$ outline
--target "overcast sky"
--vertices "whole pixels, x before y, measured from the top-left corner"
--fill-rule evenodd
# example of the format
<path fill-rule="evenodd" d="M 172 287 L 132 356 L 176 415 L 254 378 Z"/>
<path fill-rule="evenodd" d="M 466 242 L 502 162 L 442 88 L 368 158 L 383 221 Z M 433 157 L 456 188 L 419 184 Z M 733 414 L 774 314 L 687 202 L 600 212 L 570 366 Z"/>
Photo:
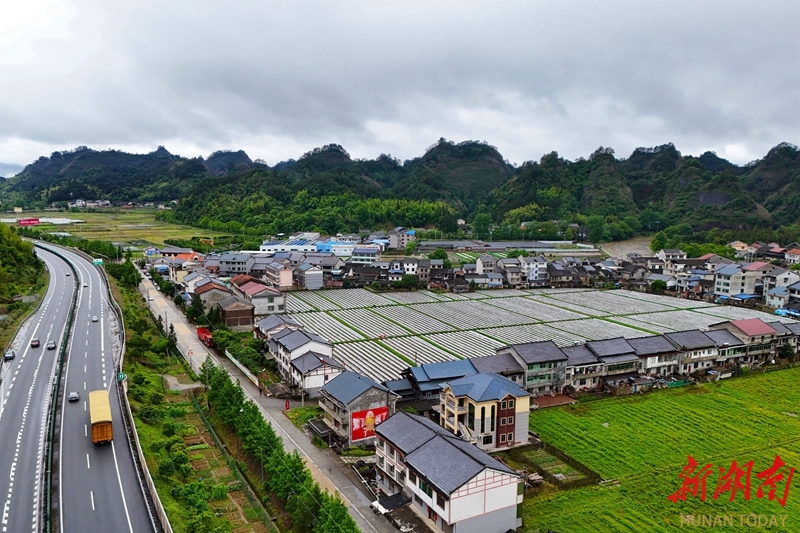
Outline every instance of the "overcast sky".
<path fill-rule="evenodd" d="M 800 144 L 800 1 L 639 1 L 553 0 L 353 1 L 241 0 L 213 2 L 202 0 L 27 0 L 0 3 L 0 174 L 8 175 L 42 155 L 82 145 L 146 153 L 161 145 L 182 156 L 206 156 L 219 149 L 241 149 L 271 165 L 327 143 L 341 143 L 353 157 L 372 158 L 387 152 L 403 160 L 417 156 L 438 139 L 488 141 L 512 162 L 521 163 L 555 150 L 568 159 L 588 156 L 600 145 L 614 148 L 618 157 L 627 157 L 634 148 L 673 142 L 682 153 L 698 155 L 709 149 L 739 165 L 760 157 L 781 141 Z"/>

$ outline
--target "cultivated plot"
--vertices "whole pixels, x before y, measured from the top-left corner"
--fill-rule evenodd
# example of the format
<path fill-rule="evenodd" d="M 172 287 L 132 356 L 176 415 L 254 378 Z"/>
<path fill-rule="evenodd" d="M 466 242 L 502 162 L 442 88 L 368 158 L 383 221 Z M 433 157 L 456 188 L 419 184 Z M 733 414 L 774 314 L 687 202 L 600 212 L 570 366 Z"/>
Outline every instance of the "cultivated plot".
<path fill-rule="evenodd" d="M 753 318 L 759 318 L 765 321 L 779 321 L 785 323 L 793 323 L 797 321 L 789 318 L 777 316 L 754 310 L 744 308 L 729 306 L 716 306 L 711 308 L 701 309 L 696 312 L 719 317 L 723 320 L 733 320 Z"/>
<path fill-rule="evenodd" d="M 334 345 L 334 358 L 344 364 L 345 368 L 352 371 L 369 377 L 379 382 L 388 380 L 399 379 L 401 372 L 410 365 L 384 347 L 374 341 L 364 341 Z"/>
<path fill-rule="evenodd" d="M 714 316 L 687 310 L 680 310 L 670 312 L 632 315 L 624 317 L 636 322 L 640 322 L 640 326 L 657 332 L 656 327 L 662 327 L 669 328 L 674 331 L 682 331 L 692 329 L 704 329 L 712 324 L 722 322 L 721 318 Z"/>
<path fill-rule="evenodd" d="M 350 325 L 370 338 L 377 338 L 383 336 L 400 336 L 413 334 L 413 332 L 406 329 L 369 309 L 345 309 L 347 310 L 329 311 L 328 313 L 333 316 Z"/>
<path fill-rule="evenodd" d="M 339 309 L 341 308 L 329 300 L 321 296 L 319 292 L 307 291 L 298 291 L 293 293 L 294 296 L 317 309 L 321 311 Z M 326 291 L 332 293 L 333 291 Z"/>
<path fill-rule="evenodd" d="M 393 307 L 382 307 L 374 309 L 374 312 L 400 324 L 418 334 L 427 333 L 451 331 L 458 329 L 450 325 L 435 319 L 425 314 L 405 306 L 395 306 Z"/>
<path fill-rule="evenodd" d="M 528 298 L 523 298 L 511 297 L 513 298 L 496 299 L 485 301 L 489 305 L 502 308 L 508 311 L 519 313 L 537 320 L 545 322 L 574 319 L 585 318 L 585 315 L 562 309 Z"/>
<path fill-rule="evenodd" d="M 446 351 L 435 346 L 421 337 L 399 337 L 380 341 L 395 350 L 409 360 L 417 364 L 425 364 L 429 363 L 453 360 L 457 359 L 457 357 Z"/>
<path fill-rule="evenodd" d="M 442 301 L 440 299 L 433 297 L 432 293 L 427 293 L 420 291 L 416 292 L 405 292 L 387 293 L 382 296 L 397 303 L 404 304 L 429 303 Z"/>
<path fill-rule="evenodd" d="M 532 300 L 550 305 L 568 309 L 588 316 L 605 316 L 615 314 L 611 311 L 598 309 L 574 303 L 562 299 L 566 297 L 571 296 L 571 294 L 563 294 L 565 295 L 533 296 L 528 297 Z M 579 294 L 579 298 L 583 296 Z"/>
<path fill-rule="evenodd" d="M 654 335 L 654 334 L 604 320 L 598 319 L 584 319 L 580 320 L 549 323 L 549 325 L 555 328 L 561 329 L 571 334 L 583 336 L 593 340 L 601 340 L 619 337 L 634 338 Z"/>
<path fill-rule="evenodd" d="M 343 324 L 331 316 L 324 312 L 308 312 L 295 315 L 295 319 L 306 327 L 307 330 L 313 332 L 334 343 L 356 340 L 362 340 L 365 338 L 357 332 Z"/>
<path fill-rule="evenodd" d="M 332 302 L 342 308 L 352 308 L 371 307 L 389 305 L 395 305 L 393 301 L 371 292 L 364 289 L 340 289 L 338 290 L 330 290 L 323 293 L 324 298 Z"/>
<path fill-rule="evenodd" d="M 674 310 L 676 308 L 658 303 L 641 300 L 637 300 L 616 295 L 616 291 L 609 291 L 605 292 L 596 292 L 578 293 L 550 296 L 560 301 L 587 306 L 592 308 L 609 311 L 616 315 L 653 312 Z"/>
<path fill-rule="evenodd" d="M 423 337 L 464 358 L 468 358 L 481 357 L 495 354 L 496 348 L 504 346 L 506 344 L 474 331 L 463 331 L 459 332 L 432 334 Z"/>
<path fill-rule="evenodd" d="M 459 329 L 467 329 L 527 323 L 532 321 L 529 317 L 494 307 L 482 301 L 466 301 L 464 302 L 451 302 L 431 304 L 420 304 L 413 307 L 418 310 L 431 316 L 435 316 L 446 322 L 455 326 Z"/>
<path fill-rule="evenodd" d="M 286 293 L 286 308 L 287 312 L 291 313 L 313 311 L 318 310 L 303 300 L 297 297 L 292 293 Z"/>
<path fill-rule="evenodd" d="M 681 309 L 691 309 L 707 307 L 714 307 L 714 304 L 701 301 L 678 298 L 635 291 L 623 290 L 616 290 L 612 292 L 619 296 L 639 300 L 660 304 Z"/>
<path fill-rule="evenodd" d="M 650 323 L 632 319 L 631 316 L 626 316 L 622 317 L 614 317 L 613 320 L 630 326 L 636 328 L 643 328 L 656 333 L 664 333 L 678 331 L 678 330 L 663 325 Z"/>
<path fill-rule="evenodd" d="M 531 324 L 511 327 L 503 327 L 479 330 L 478 331 L 484 335 L 494 338 L 503 343 L 510 344 L 517 344 L 552 340 L 558 347 L 570 346 L 577 342 L 585 342 L 586 337 L 565 332 L 543 324 Z"/>

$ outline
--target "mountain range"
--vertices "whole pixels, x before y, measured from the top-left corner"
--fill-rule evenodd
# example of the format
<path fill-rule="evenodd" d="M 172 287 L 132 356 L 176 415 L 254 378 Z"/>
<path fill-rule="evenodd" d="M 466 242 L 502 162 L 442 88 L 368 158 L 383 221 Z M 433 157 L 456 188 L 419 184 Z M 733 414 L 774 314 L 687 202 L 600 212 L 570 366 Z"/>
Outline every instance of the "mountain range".
<path fill-rule="evenodd" d="M 714 227 L 740 229 L 797 224 L 800 214 L 800 149 L 786 142 L 775 146 L 761 159 L 739 167 L 709 151 L 699 156 L 683 155 L 671 143 L 651 148 L 638 148 L 626 158 L 617 158 L 611 149 L 601 147 L 588 157 L 570 161 L 553 152 L 518 166 L 510 165 L 496 148 L 484 142 L 468 141 L 456 143 L 441 138 L 419 157 L 402 162 L 386 154 L 373 159 L 352 159 L 344 148 L 334 144 L 316 148 L 296 160 L 285 161 L 271 167 L 241 151 L 219 151 L 206 158 L 186 158 L 171 154 L 163 146 L 148 154 L 132 154 L 114 150 L 98 151 L 82 147 L 41 157 L 12 178 L 0 179 L 0 208 L 64 205 L 71 200 L 162 201 L 181 199 L 172 216 L 180 222 L 208 226 L 211 219 L 221 223 L 236 221 L 246 226 L 256 215 L 262 230 L 289 208 L 296 214 L 316 209 L 315 219 L 295 220 L 297 224 L 314 224 L 327 231 L 354 229 L 321 220 L 326 203 L 358 209 L 377 209 L 377 200 L 387 213 L 372 222 L 393 224 L 390 201 L 404 201 L 404 223 L 414 218 L 408 213 L 420 205 L 417 223 L 452 226 L 450 221 L 486 213 L 495 224 L 556 220 L 574 221 L 583 217 L 598 216 L 627 233 L 651 232 L 683 222 L 700 231 Z M 357 216 L 348 222 L 349 227 L 363 222 Z"/>

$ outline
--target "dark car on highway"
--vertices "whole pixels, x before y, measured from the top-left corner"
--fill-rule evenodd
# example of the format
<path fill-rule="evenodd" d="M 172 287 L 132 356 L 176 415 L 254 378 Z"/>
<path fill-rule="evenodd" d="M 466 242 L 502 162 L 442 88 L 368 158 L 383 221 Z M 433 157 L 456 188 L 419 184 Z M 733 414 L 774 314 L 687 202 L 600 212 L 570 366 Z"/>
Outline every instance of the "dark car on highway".
<path fill-rule="evenodd" d="M 31 348 L 35 348 L 40 346 L 40 340 L 37 338 L 35 338 L 31 340 L 31 345 L 30 343 Z"/>

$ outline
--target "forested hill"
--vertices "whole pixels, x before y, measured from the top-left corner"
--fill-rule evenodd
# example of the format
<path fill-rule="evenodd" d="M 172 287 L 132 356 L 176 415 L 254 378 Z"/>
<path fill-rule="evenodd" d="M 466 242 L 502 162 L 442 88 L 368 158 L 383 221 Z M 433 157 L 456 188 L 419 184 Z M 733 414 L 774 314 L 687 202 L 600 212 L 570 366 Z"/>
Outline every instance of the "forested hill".
<path fill-rule="evenodd" d="M 35 256 L 33 243 L 24 240 L 8 226 L 0 223 L 0 307 L 9 302 L 13 296 L 28 294 L 29 289 L 39 284 L 44 264 Z"/>
<path fill-rule="evenodd" d="M 455 231 L 455 218 L 474 219 L 511 228 L 523 222 L 540 222 L 543 228 L 552 221 L 592 223 L 595 237 L 619 239 L 684 223 L 699 231 L 715 227 L 732 229 L 767 228 L 800 223 L 800 150 L 795 146 L 783 142 L 762 158 L 745 166 L 736 166 L 708 151 L 700 156 L 682 155 L 673 144 L 637 149 L 627 158 L 616 158 L 612 149 L 602 147 L 586 158 L 568 161 L 554 152 L 516 167 L 509 164 L 495 148 L 483 142 L 455 143 L 441 139 L 418 158 L 402 162 L 386 154 L 372 160 L 351 158 L 342 146 L 328 145 L 272 167 L 241 152 L 217 152 L 206 158 L 189 159 L 171 154 L 162 147 L 150 154 L 138 155 L 115 151 L 96 151 L 83 147 L 41 158 L 10 179 L 0 183 L 0 207 L 7 210 L 12 206 L 38 207 L 71 200 L 152 201 L 182 200 L 167 217 L 190 224 L 227 230 L 272 233 L 316 229 L 327 232 L 350 231 L 381 225 L 434 225 L 446 231 Z"/>

